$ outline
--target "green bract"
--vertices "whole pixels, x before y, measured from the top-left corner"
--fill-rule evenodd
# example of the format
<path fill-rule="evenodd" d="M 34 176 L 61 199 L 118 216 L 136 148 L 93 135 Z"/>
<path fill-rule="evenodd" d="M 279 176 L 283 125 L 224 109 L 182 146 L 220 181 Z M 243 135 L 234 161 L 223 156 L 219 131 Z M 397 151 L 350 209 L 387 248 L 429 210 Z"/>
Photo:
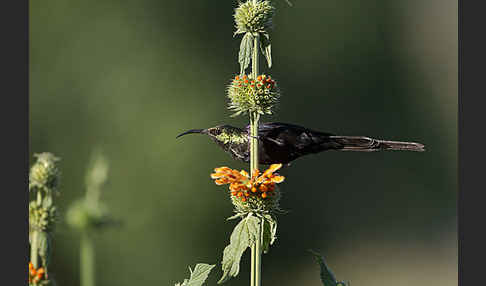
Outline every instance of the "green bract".
<path fill-rule="evenodd" d="M 245 33 L 260 33 L 264 31 L 272 26 L 272 18 L 275 10 L 270 1 L 259 1 L 255 4 L 252 0 L 239 4 L 239 7 L 235 9 L 234 17 L 237 29 L 236 34 Z"/>

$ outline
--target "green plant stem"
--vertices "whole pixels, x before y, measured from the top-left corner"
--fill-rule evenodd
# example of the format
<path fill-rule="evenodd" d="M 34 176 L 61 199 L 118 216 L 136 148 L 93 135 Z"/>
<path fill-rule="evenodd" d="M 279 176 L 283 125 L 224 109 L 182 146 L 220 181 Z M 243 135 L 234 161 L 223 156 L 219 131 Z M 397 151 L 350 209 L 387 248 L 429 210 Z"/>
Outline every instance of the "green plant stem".
<path fill-rule="evenodd" d="M 39 237 L 37 229 L 33 229 L 31 234 L 31 248 L 30 259 L 35 269 L 36 269 L 40 268 L 39 261 L 39 250 L 38 245 L 39 247 L 38 237 Z M 36 198 L 38 204 L 42 204 L 42 196 L 41 191 L 37 191 Z"/>
<path fill-rule="evenodd" d="M 81 278 L 80 282 L 81 286 L 95 286 L 95 282 L 94 271 L 95 266 L 94 255 L 95 255 L 94 250 L 93 242 L 91 238 L 88 233 L 84 232 L 82 234 L 80 245 L 80 272 Z"/>
<path fill-rule="evenodd" d="M 257 235 L 258 239 L 251 245 L 251 273 L 250 286 L 261 286 L 261 273 L 262 235 L 261 226 Z M 250 115 L 250 167 L 252 177 L 256 169 L 258 171 L 258 164 L 259 160 L 258 155 L 258 128 L 259 114 L 253 111 Z M 252 78 L 256 81 L 259 71 L 259 35 L 254 37 L 252 63 Z M 257 0 L 253 0 L 253 4 L 257 4 Z"/>
<path fill-rule="evenodd" d="M 262 230 L 263 222 L 261 218 L 260 223 L 260 225 L 259 230 L 257 235 L 258 239 L 255 243 L 255 250 L 256 254 L 255 259 L 255 286 L 260 286 L 261 284 L 261 275 L 262 255 L 262 236 L 263 232 Z"/>
<path fill-rule="evenodd" d="M 255 278 L 254 280 L 255 274 L 255 265 L 256 249 L 255 244 L 252 244 L 251 247 L 251 265 L 250 282 L 250 286 L 255 286 Z"/>
<path fill-rule="evenodd" d="M 254 171 L 258 169 L 258 128 L 259 114 L 256 112 L 250 112 L 250 133 L 251 137 L 250 144 L 250 169 L 252 176 L 254 173 Z M 259 73 L 259 35 L 254 37 L 252 61 L 252 77 L 254 81 L 256 81 Z"/>
<path fill-rule="evenodd" d="M 41 266 L 39 265 L 38 246 L 38 235 L 36 230 L 33 230 L 31 234 L 31 250 L 30 259 L 35 269 L 37 269 Z"/>

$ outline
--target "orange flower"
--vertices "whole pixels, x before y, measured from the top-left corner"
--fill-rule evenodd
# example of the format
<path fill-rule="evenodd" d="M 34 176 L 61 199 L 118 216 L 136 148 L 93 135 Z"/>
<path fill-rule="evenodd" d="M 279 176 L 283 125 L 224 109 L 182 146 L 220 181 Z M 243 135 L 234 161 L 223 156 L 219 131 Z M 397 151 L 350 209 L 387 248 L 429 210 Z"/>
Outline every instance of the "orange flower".
<path fill-rule="evenodd" d="M 264 199 L 271 195 L 275 188 L 275 184 L 283 182 L 285 178 L 275 173 L 278 170 L 282 167 L 282 164 L 273 164 L 261 174 L 258 169 L 254 170 L 253 174 L 250 179 L 249 174 L 243 170 L 239 171 L 225 167 L 215 168 L 213 173 L 211 174 L 211 178 L 215 180 L 215 184 L 218 185 L 229 184 L 229 188 L 232 196 L 239 199 L 244 202 L 246 202 L 248 198 L 255 197 L 262 198 Z"/>
<path fill-rule="evenodd" d="M 29 262 L 29 282 L 30 284 L 33 280 L 34 283 L 37 283 L 44 278 L 46 278 L 47 274 L 45 271 L 46 270 L 42 267 L 41 267 L 36 270 L 33 265 L 32 262 Z"/>

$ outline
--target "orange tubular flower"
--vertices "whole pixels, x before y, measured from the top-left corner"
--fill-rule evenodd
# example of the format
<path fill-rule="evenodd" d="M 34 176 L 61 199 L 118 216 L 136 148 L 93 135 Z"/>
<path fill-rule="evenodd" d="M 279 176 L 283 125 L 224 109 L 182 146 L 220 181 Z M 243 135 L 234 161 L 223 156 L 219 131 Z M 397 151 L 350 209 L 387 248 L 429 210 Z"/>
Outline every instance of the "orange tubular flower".
<path fill-rule="evenodd" d="M 40 269 L 35 269 L 32 263 L 33 262 L 29 262 L 29 283 L 33 283 L 32 282 L 36 283 L 40 282 L 43 278 L 47 278 L 47 275 L 44 268 L 42 267 L 38 268 Z"/>
<path fill-rule="evenodd" d="M 247 172 L 243 170 L 239 171 L 226 167 L 215 168 L 213 173 L 211 174 L 211 178 L 215 180 L 215 185 L 220 185 L 229 184 L 229 188 L 232 196 L 237 198 L 245 203 L 250 198 L 258 198 L 265 199 L 272 195 L 272 193 L 275 189 L 275 184 L 283 182 L 285 177 L 274 173 L 281 168 L 283 164 L 272 164 L 269 168 L 260 175 L 260 170 L 255 170 L 251 179 Z"/>

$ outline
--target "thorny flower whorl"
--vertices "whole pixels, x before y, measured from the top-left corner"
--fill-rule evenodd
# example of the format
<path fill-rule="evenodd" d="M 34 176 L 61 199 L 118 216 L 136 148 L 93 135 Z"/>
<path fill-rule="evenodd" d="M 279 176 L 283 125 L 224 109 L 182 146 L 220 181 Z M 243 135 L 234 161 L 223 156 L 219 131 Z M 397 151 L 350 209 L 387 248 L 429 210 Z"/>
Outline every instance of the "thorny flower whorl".
<path fill-rule="evenodd" d="M 235 9 L 234 19 L 235 19 L 237 31 L 236 34 L 245 33 L 258 33 L 265 32 L 266 29 L 271 28 L 272 24 L 272 17 L 273 17 L 275 8 L 272 6 L 270 1 L 259 1 L 255 4 L 251 0 L 243 3 L 240 3 L 238 8 Z"/>
<path fill-rule="evenodd" d="M 257 169 L 251 179 L 247 172 L 243 170 L 239 171 L 226 167 L 214 168 L 215 173 L 211 174 L 211 178 L 214 179 L 217 185 L 229 184 L 229 189 L 231 193 L 232 202 L 238 213 L 243 215 L 249 213 L 267 214 L 280 211 L 279 207 L 280 193 L 276 184 L 283 182 L 284 177 L 273 173 L 281 168 L 282 164 L 272 164 L 262 175 Z"/>
<path fill-rule="evenodd" d="M 230 110 L 235 112 L 234 116 L 251 112 L 256 112 L 259 114 L 271 114 L 273 113 L 272 109 L 276 106 L 280 97 L 280 92 L 276 82 L 270 76 L 262 74 L 258 76 L 255 81 L 250 75 L 236 76 L 229 85 L 227 91 L 227 95 L 230 100 L 229 107 Z"/>
<path fill-rule="evenodd" d="M 52 153 L 45 152 L 43 153 L 33 155 L 37 157 L 37 161 L 31 168 L 29 176 L 29 190 L 35 189 L 47 191 L 56 191 L 59 182 L 60 172 L 57 166 L 57 163 L 60 159 L 54 156 Z"/>

